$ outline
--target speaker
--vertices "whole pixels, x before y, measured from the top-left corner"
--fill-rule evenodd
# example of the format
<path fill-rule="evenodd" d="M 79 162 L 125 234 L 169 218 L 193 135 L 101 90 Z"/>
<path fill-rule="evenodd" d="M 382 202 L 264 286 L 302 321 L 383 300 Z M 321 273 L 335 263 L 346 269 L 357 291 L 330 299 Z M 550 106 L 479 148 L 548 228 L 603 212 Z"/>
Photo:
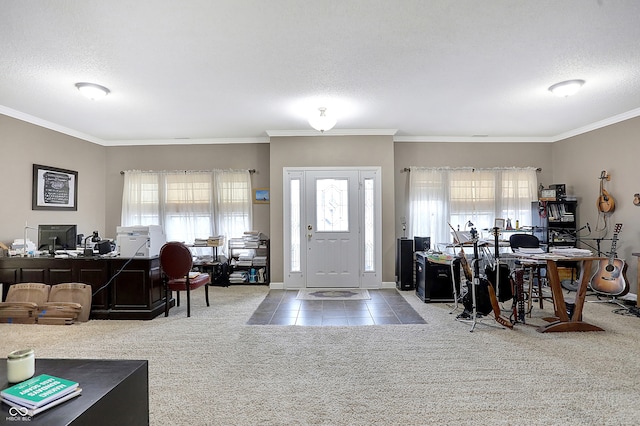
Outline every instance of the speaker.
<path fill-rule="evenodd" d="M 425 251 L 425 252 L 430 250 L 430 237 L 415 237 L 414 235 L 414 248 L 415 252 Z"/>
<path fill-rule="evenodd" d="M 397 240 L 396 261 L 395 269 L 396 275 L 396 287 L 400 290 L 412 290 L 415 288 L 414 277 L 414 242 L 412 239 L 402 238 Z"/>
<path fill-rule="evenodd" d="M 416 255 L 415 265 L 416 271 L 416 295 L 426 303 L 431 302 L 454 302 L 453 288 L 454 282 L 456 287 L 456 292 L 460 295 L 460 260 L 456 258 L 453 262 L 453 277 L 451 265 L 432 262 L 430 262 L 426 256 L 419 252 Z"/>

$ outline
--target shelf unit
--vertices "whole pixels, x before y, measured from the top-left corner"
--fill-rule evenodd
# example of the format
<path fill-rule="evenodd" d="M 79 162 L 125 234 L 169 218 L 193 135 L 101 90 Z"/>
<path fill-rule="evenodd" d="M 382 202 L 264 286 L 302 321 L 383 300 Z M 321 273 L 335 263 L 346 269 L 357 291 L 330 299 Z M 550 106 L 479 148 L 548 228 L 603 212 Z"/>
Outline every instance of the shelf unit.
<path fill-rule="evenodd" d="M 270 240 L 260 232 L 259 234 L 249 234 L 242 238 L 233 238 L 229 240 L 229 284 L 264 284 L 268 285 L 270 281 Z"/>
<path fill-rule="evenodd" d="M 198 256 L 193 265 L 193 270 L 209 274 L 211 281 L 210 285 L 223 286 L 229 286 L 228 262 L 225 256 L 218 254 L 218 248 L 223 246 L 224 242 L 224 237 L 218 236 L 205 239 L 198 239 L 191 245 L 187 245 L 192 249 L 211 249 L 212 256 Z"/>
<path fill-rule="evenodd" d="M 576 246 L 577 242 L 576 236 L 577 228 L 577 201 L 559 201 L 541 201 L 533 203 L 532 210 L 533 221 L 535 228 L 534 234 L 539 238 L 541 243 L 547 245 L 548 249 L 555 247 L 559 247 Z"/>

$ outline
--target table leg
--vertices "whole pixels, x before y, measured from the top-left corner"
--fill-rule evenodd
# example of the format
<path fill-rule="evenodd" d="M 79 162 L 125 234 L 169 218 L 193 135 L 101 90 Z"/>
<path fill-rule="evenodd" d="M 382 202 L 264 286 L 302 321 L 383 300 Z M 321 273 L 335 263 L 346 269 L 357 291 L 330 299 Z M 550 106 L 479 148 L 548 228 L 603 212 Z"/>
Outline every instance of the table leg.
<path fill-rule="evenodd" d="M 559 320 L 537 329 L 540 333 L 553 332 L 592 331 L 604 331 L 602 328 L 582 321 L 581 320 L 590 273 L 592 261 L 583 261 L 583 271 L 581 283 L 576 296 L 574 312 L 570 320 L 569 319 L 558 274 L 556 262 L 552 260 L 547 260 L 547 273 L 554 297 L 554 303 L 556 314 Z"/>

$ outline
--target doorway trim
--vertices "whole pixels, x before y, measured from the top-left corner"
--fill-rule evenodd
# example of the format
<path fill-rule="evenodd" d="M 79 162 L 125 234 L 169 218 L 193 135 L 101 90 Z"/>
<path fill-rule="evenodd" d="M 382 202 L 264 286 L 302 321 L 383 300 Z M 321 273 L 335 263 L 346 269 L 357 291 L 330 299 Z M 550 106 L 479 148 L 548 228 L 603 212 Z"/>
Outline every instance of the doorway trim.
<path fill-rule="evenodd" d="M 360 217 L 358 235 L 359 258 L 358 284 L 356 288 L 365 288 L 376 289 L 382 287 L 382 190 L 381 167 L 287 167 L 283 168 L 283 245 L 284 275 L 283 289 L 307 288 L 307 269 L 305 253 L 307 253 L 306 222 L 305 202 L 306 196 L 306 172 L 329 171 L 343 172 L 348 171 L 358 171 L 358 206 L 357 210 Z M 373 255 L 368 262 L 365 269 L 364 247 L 365 235 L 364 226 L 365 204 L 365 193 L 364 188 L 365 180 L 368 188 L 372 182 L 373 188 L 367 194 L 368 199 L 373 197 L 373 225 L 372 234 L 367 238 L 373 237 Z M 294 227 L 290 226 L 294 220 Z M 293 196 L 295 203 L 291 202 Z"/>

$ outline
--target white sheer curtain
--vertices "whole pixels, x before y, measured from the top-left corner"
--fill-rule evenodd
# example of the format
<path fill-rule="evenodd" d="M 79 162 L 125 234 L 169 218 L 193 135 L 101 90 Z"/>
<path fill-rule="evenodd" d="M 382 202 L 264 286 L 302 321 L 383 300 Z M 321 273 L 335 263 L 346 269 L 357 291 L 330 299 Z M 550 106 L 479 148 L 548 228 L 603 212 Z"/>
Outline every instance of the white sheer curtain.
<path fill-rule="evenodd" d="M 230 170 L 228 171 L 215 171 L 214 176 L 215 188 L 214 192 L 216 196 L 215 208 L 217 212 L 216 219 L 217 230 L 220 235 L 225 235 L 227 243 L 230 238 L 241 237 L 245 231 L 251 230 L 252 224 L 252 190 L 249 170 Z"/>
<path fill-rule="evenodd" d="M 252 194 L 250 173 L 246 170 L 180 171 L 167 171 L 153 172 L 132 170 L 124 172 L 124 182 L 121 221 L 122 226 L 149 225 L 154 224 L 162 226 L 168 241 L 181 241 L 191 244 L 195 238 L 206 238 L 213 235 L 224 235 L 226 239 L 241 235 L 252 228 Z"/>
<path fill-rule="evenodd" d="M 440 169 L 428 169 L 411 167 L 409 191 L 408 237 L 430 237 L 433 248 L 436 242 L 448 241 L 449 229 L 447 222 L 449 215 L 448 190 L 448 170 Z"/>
<path fill-rule="evenodd" d="M 213 219 L 213 185 L 211 172 L 165 172 L 160 175 L 164 177 L 165 186 L 164 191 L 164 201 L 161 205 L 162 215 L 164 219 L 164 229 L 168 241 L 182 241 L 191 244 L 197 238 L 206 238 L 212 235 L 214 230 Z"/>
<path fill-rule="evenodd" d="M 462 231 L 470 229 L 469 221 L 477 230 L 493 228 L 495 218 L 512 219 L 514 226 L 517 219 L 521 225 L 531 225 L 531 203 L 537 200 L 537 173 L 535 168 L 499 168 L 485 169 L 463 168 L 428 168 L 411 166 L 410 170 L 409 189 L 408 222 L 409 236 L 431 237 L 432 247 L 437 243 L 446 243 L 452 241 L 450 225 Z"/>
<path fill-rule="evenodd" d="M 501 183 L 500 191 L 501 195 L 497 200 L 498 201 L 497 210 L 501 212 L 503 218 L 510 218 L 519 219 L 522 225 L 532 225 L 532 210 L 531 203 L 538 200 L 538 192 L 537 173 L 536 169 L 530 168 L 526 169 L 505 169 L 498 171 L 501 175 L 500 181 Z"/>
<path fill-rule="evenodd" d="M 160 206 L 159 199 L 160 177 L 158 173 L 147 173 L 137 170 L 124 172 L 124 179 L 122 203 L 121 222 L 121 226 L 150 225 L 160 225 Z"/>

